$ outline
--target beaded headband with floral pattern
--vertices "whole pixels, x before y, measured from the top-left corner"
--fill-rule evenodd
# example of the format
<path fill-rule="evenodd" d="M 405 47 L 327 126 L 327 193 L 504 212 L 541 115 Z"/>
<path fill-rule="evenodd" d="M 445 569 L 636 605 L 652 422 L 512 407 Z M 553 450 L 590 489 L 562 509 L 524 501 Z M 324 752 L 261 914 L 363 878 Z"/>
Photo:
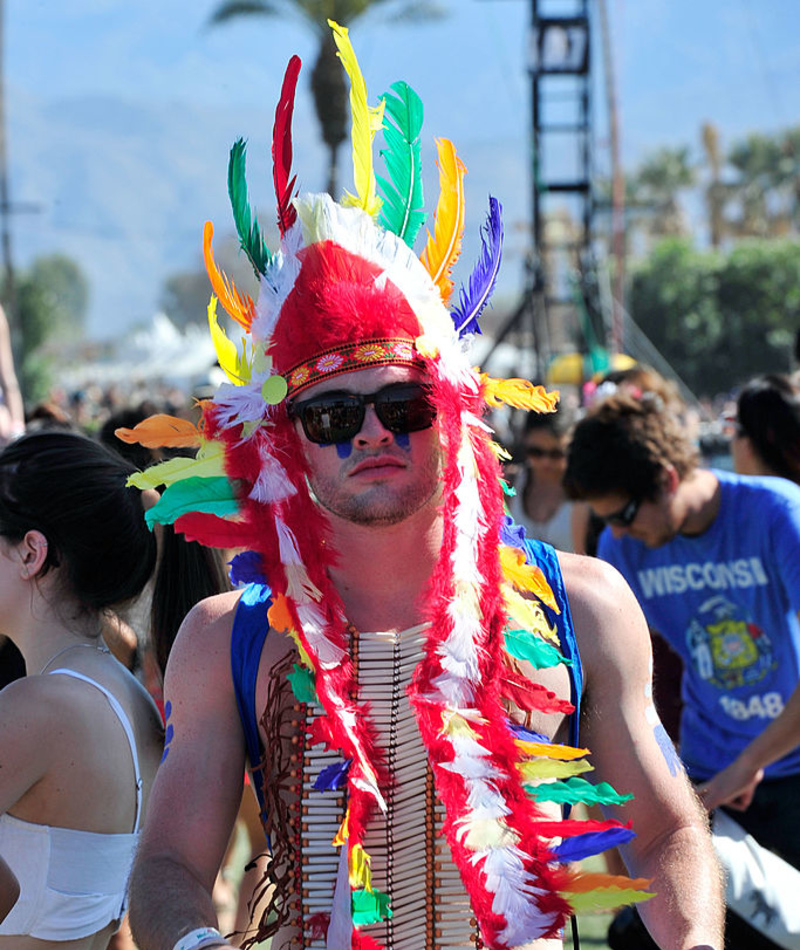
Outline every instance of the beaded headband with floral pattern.
<path fill-rule="evenodd" d="M 300 437 L 286 410 L 289 399 L 323 379 L 380 364 L 414 365 L 423 370 L 434 402 L 443 450 L 443 547 L 427 594 L 429 629 L 424 653 L 408 692 L 447 815 L 444 832 L 487 946 L 499 950 L 558 934 L 576 908 L 613 906 L 644 898 L 647 882 L 575 872 L 567 862 L 626 840 L 634 833 L 616 821 L 548 821 L 538 801 L 619 803 L 624 797 L 576 777 L 588 769 L 586 751 L 552 743 L 511 726 L 506 704 L 517 701 L 547 712 L 572 710 L 545 690 L 531 688 L 514 668 L 520 658 L 539 668 L 565 662 L 551 628 L 542 621 L 541 603 L 558 610 L 552 590 L 506 526 L 498 449 L 482 416 L 487 405 L 553 411 L 557 397 L 523 380 L 496 380 L 472 368 L 465 348 L 496 282 L 502 246 L 501 206 L 491 197 L 480 258 L 453 306 L 451 271 L 460 251 L 464 222 L 464 165 L 449 140 L 437 141 L 440 195 L 421 257 L 411 249 L 425 219 L 420 168 L 421 101 L 407 84 L 399 81 L 372 107 L 347 30 L 329 21 L 342 62 L 350 78 L 355 191 L 337 204 L 328 194 L 297 195 L 292 171 L 291 120 L 300 61 L 290 59 L 276 112 L 272 146 L 281 248 L 271 253 L 251 212 L 244 180 L 245 148 L 241 140 L 232 147 L 228 181 L 237 231 L 260 282 L 257 304 L 218 270 L 211 251 L 212 225 L 205 225 L 204 256 L 214 292 L 208 316 L 220 363 L 229 379 L 204 406 L 202 427 L 162 415 L 120 435 L 150 445 L 197 445 L 196 460 L 173 459 L 133 478 L 139 486 L 167 484 L 161 500 L 146 514 L 150 523 L 171 522 L 188 537 L 212 546 L 245 549 L 232 563 L 232 578 L 270 585 L 270 628 L 294 638 L 301 662 L 291 687 L 306 699 L 312 693 L 321 713 L 311 724 L 311 737 L 341 751 L 342 763 L 332 782 L 347 789 L 347 811 L 334 845 L 343 849 L 352 895 L 344 905 L 338 892 L 331 913 L 346 914 L 353 949 L 377 946 L 364 928 L 387 914 L 391 898 L 373 887 L 363 834 L 375 809 L 385 810 L 385 775 L 368 713 L 360 704 L 348 649 L 344 608 L 327 572 L 333 558 L 326 516 L 310 495 Z M 216 319 L 217 298 L 246 333 L 240 347 L 228 338 Z M 385 175 L 374 172 L 372 142 L 378 130 L 383 135 Z"/>

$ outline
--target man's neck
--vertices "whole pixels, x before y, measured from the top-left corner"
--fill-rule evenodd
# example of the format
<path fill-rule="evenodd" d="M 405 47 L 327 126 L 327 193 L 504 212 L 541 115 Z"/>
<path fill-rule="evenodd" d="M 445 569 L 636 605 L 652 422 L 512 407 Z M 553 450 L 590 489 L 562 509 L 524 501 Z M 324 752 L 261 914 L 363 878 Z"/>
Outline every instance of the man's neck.
<path fill-rule="evenodd" d="M 679 530 L 680 534 L 691 537 L 701 535 L 711 526 L 718 514 L 721 500 L 721 490 L 719 480 L 713 472 L 707 469 L 696 469 L 685 478 L 681 485 L 685 506 L 685 514 Z"/>
<path fill-rule="evenodd" d="M 333 541 L 338 554 L 337 562 L 331 570 L 331 578 L 342 599 L 348 620 L 362 631 L 404 629 L 420 622 L 423 618 L 420 600 L 434 569 L 442 541 L 441 517 L 435 507 L 427 506 L 401 523 L 389 526 L 364 526 L 332 518 Z"/>

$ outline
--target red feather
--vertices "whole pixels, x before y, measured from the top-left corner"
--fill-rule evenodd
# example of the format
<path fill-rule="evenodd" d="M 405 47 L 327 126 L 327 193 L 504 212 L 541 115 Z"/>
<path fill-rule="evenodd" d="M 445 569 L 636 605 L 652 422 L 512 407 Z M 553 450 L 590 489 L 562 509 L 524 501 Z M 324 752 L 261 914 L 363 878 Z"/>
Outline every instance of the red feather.
<path fill-rule="evenodd" d="M 301 65 L 300 57 L 293 55 L 288 63 L 278 103 L 276 107 L 272 147 L 273 173 L 277 202 L 277 215 L 280 232 L 284 234 L 296 220 L 296 210 L 291 202 L 297 176 L 290 177 L 293 156 L 291 126 L 297 81 Z"/>

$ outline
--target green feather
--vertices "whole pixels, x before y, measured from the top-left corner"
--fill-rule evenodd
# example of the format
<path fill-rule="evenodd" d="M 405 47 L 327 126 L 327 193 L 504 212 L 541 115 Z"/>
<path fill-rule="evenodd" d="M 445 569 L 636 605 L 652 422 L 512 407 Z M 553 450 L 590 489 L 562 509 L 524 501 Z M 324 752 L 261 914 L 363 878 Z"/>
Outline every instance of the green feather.
<path fill-rule="evenodd" d="M 182 515 L 192 512 L 210 513 L 222 517 L 237 513 L 238 505 L 229 480 L 224 477 L 205 478 L 191 477 L 175 483 L 166 489 L 157 503 L 145 512 L 146 523 L 151 529 L 155 523 L 172 524 Z"/>
<path fill-rule="evenodd" d="M 353 891 L 351 896 L 352 904 L 352 914 L 353 924 L 357 927 L 370 925 L 392 917 L 392 911 L 389 905 L 389 895 L 376 890 L 370 891 L 361 889 Z"/>
<path fill-rule="evenodd" d="M 567 779 L 538 785 L 524 785 L 525 791 L 528 796 L 538 802 L 548 801 L 563 804 L 575 804 L 579 803 L 608 805 L 609 804 L 621 804 L 633 798 L 631 794 L 623 795 L 616 792 L 610 784 L 601 782 L 594 785 L 586 780 L 578 777 L 572 777 Z"/>
<path fill-rule="evenodd" d="M 252 265 L 257 277 L 263 276 L 272 258 L 271 253 L 265 243 L 257 221 L 252 214 L 248 199 L 246 179 L 246 145 L 244 139 L 238 139 L 231 148 L 228 170 L 228 188 L 236 229 L 240 240 L 240 244 Z"/>
<path fill-rule="evenodd" d="M 506 629 L 505 634 L 505 647 L 507 652 L 516 658 L 530 662 L 537 669 L 543 669 L 553 667 L 561 663 L 570 666 L 572 661 L 562 656 L 558 649 L 535 634 L 522 629 L 512 630 Z"/>
<path fill-rule="evenodd" d="M 379 223 L 386 229 L 395 233 L 411 248 L 425 220 L 421 166 L 420 136 L 423 119 L 423 105 L 415 91 L 403 81 L 392 84 L 391 91 L 384 95 L 385 107 L 383 133 L 387 148 L 381 151 L 389 177 L 376 176 L 379 183 L 383 203 Z"/>
<path fill-rule="evenodd" d="M 293 693 L 298 702 L 305 703 L 318 703 L 314 676 L 311 671 L 303 667 L 298 664 L 294 664 L 292 672 L 287 675 Z"/>

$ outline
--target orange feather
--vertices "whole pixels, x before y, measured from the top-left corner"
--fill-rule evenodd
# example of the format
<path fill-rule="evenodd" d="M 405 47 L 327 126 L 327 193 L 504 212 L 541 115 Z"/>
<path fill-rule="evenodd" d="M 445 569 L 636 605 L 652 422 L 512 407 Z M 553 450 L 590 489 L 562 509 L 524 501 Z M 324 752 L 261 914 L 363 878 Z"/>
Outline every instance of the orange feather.
<path fill-rule="evenodd" d="M 115 436 L 126 443 L 133 444 L 138 443 L 147 448 L 170 447 L 185 447 L 200 446 L 202 442 L 202 435 L 194 424 L 184 419 L 164 414 L 156 414 L 142 421 L 132 429 L 124 428 L 115 429 Z"/>
<path fill-rule="evenodd" d="M 447 305 L 452 294 L 453 284 L 450 273 L 460 253 L 464 224 L 465 205 L 464 198 L 464 178 L 466 167 L 457 155 L 454 145 L 447 139 L 437 139 L 440 194 L 435 214 L 433 237 L 428 231 L 428 242 L 420 259 L 439 289 L 443 302 Z"/>
<path fill-rule="evenodd" d="M 232 280 L 228 279 L 224 272 L 220 271 L 215 263 L 211 246 L 213 234 L 213 224 L 208 220 L 204 227 L 203 253 L 206 269 L 214 292 L 230 316 L 246 330 L 249 330 L 255 315 L 254 303 L 248 294 L 241 295 Z"/>

